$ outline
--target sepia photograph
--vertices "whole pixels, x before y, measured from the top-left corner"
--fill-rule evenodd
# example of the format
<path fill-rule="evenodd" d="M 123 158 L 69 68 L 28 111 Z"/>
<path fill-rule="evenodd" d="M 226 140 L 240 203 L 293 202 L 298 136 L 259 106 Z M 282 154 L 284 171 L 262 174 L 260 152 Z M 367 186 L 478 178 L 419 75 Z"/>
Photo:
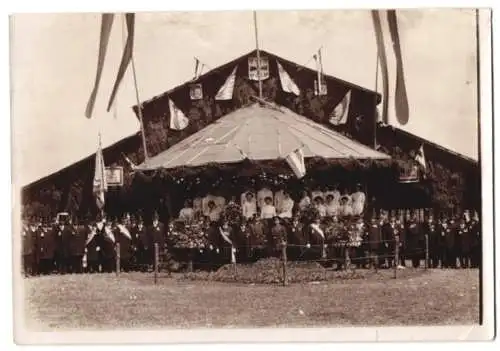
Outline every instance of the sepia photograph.
<path fill-rule="evenodd" d="M 313 339 L 313 330 L 337 330 L 337 334 L 320 334 L 328 339 L 364 341 L 376 339 L 493 339 L 493 225 L 492 182 L 484 182 L 483 171 L 491 172 L 492 152 L 484 152 L 484 124 L 492 124 L 491 101 L 483 101 L 493 88 L 481 79 L 491 73 L 491 41 L 491 10 L 467 8 L 377 9 L 185 11 L 103 13 L 22 13 L 10 15 L 12 178 L 14 191 L 13 228 L 15 339 L 18 344 L 58 343 L 50 335 L 58 335 L 64 343 L 89 343 L 106 340 L 74 333 L 113 332 L 115 342 L 139 343 L 137 331 L 200 332 L 187 340 L 221 342 L 236 339 L 245 341 Z M 186 337 L 163 334 L 162 342 L 187 342 Z M 420 334 L 404 334 L 409 327 L 422 327 Z M 287 329 L 287 335 L 272 334 Z"/>

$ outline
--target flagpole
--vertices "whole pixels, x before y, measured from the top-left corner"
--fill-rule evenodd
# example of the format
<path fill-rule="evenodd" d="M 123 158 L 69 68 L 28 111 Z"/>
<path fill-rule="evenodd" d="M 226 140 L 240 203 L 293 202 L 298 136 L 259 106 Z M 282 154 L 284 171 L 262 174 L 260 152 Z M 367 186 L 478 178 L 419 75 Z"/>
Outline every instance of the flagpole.
<path fill-rule="evenodd" d="M 256 46 L 257 62 L 257 72 L 259 88 L 259 98 L 262 99 L 262 82 L 261 77 L 260 54 L 258 38 L 257 16 L 255 9 L 253 12 L 254 23 L 255 37 Z"/>
<path fill-rule="evenodd" d="M 101 137 L 101 133 L 99 129 L 98 136 L 98 152 L 100 153 L 101 159 L 100 157 L 101 161 L 100 162 L 104 163 L 102 160 L 103 156 L 102 149 Z M 103 167 L 99 167 L 101 168 L 101 182 L 104 182 L 105 172 L 104 168 Z M 104 206 L 103 205 L 101 209 L 100 207 L 101 216 L 101 220 L 104 220 L 105 216 Z"/>
<path fill-rule="evenodd" d="M 378 116 L 377 112 L 378 94 L 378 86 L 379 66 L 379 51 L 377 47 L 376 54 L 376 65 L 375 84 L 375 88 L 374 117 L 374 149 L 377 149 L 377 130 Z"/>

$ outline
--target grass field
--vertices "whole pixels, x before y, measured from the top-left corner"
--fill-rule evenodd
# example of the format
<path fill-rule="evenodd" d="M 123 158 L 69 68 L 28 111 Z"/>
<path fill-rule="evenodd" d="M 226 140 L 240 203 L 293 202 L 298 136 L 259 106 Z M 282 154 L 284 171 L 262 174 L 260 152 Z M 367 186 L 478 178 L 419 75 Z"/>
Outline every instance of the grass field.
<path fill-rule="evenodd" d="M 375 326 L 390 325 L 415 325 L 470 324 L 479 322 L 479 274 L 477 270 L 445 270 L 413 271 L 409 269 L 399 279 L 393 279 L 390 271 L 371 272 L 364 279 L 323 282 L 315 284 L 292 284 L 286 287 L 274 285 L 248 285 L 186 280 L 179 276 L 163 277 L 154 286 L 152 273 L 122 273 L 118 278 L 113 274 L 72 275 L 25 278 L 27 315 L 37 323 L 29 325 L 47 330 L 76 329 L 153 328 L 216 327 L 267 327 L 342 326 L 365 325 Z"/>

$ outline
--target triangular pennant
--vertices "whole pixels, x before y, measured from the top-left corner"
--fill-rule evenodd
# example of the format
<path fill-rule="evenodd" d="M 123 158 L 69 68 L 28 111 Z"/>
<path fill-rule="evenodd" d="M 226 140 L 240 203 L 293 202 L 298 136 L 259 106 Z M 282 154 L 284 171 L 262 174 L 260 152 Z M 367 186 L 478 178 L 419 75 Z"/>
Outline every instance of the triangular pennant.
<path fill-rule="evenodd" d="M 277 64 L 279 76 L 281 84 L 283 91 L 287 92 L 288 93 L 292 93 L 298 96 L 300 95 L 300 90 L 290 76 L 285 70 L 281 64 L 277 61 Z"/>
<path fill-rule="evenodd" d="M 291 168 L 297 178 L 300 179 L 304 177 L 306 173 L 306 168 L 305 166 L 303 150 L 301 148 L 291 152 L 291 153 L 287 155 L 285 159 Z"/>
<path fill-rule="evenodd" d="M 188 125 L 189 124 L 189 120 L 188 119 L 180 109 L 179 110 L 170 98 L 169 100 L 170 122 L 170 128 L 174 130 L 181 130 L 185 129 Z"/>
<path fill-rule="evenodd" d="M 424 151 L 423 144 L 422 144 L 417 152 L 416 156 L 415 157 L 415 161 L 420 164 L 423 168 L 424 170 L 427 168 L 425 156 Z"/>
<path fill-rule="evenodd" d="M 334 109 L 331 114 L 329 120 L 331 124 L 336 125 L 346 124 L 347 122 L 351 97 L 351 90 L 349 90 L 344 97 L 340 102 Z"/>
<path fill-rule="evenodd" d="M 216 95 L 215 100 L 231 100 L 233 95 L 234 88 L 236 76 L 236 73 L 237 67 L 235 67 L 224 83 L 219 90 Z"/>

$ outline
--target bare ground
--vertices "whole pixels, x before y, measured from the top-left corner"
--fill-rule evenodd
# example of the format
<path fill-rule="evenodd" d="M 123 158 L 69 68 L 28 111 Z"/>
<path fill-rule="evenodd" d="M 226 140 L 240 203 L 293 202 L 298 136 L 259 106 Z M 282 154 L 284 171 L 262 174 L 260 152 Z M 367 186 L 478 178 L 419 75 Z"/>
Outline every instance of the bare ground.
<path fill-rule="evenodd" d="M 78 329 L 97 330 L 123 328 L 154 329 L 159 328 L 256 327 L 358 326 L 423 325 L 466 324 L 479 323 L 479 270 L 416 270 L 408 269 L 396 279 L 392 278 L 392 271 L 365 272 L 362 279 L 341 279 L 314 283 L 294 284 L 284 287 L 277 285 L 255 285 L 192 280 L 178 276 L 168 277 L 162 274 L 156 286 L 151 273 L 123 273 L 118 277 L 113 274 L 73 275 L 37 277 L 25 279 L 27 314 L 30 320 L 36 321 L 37 329 L 41 327 L 45 330 Z"/>

